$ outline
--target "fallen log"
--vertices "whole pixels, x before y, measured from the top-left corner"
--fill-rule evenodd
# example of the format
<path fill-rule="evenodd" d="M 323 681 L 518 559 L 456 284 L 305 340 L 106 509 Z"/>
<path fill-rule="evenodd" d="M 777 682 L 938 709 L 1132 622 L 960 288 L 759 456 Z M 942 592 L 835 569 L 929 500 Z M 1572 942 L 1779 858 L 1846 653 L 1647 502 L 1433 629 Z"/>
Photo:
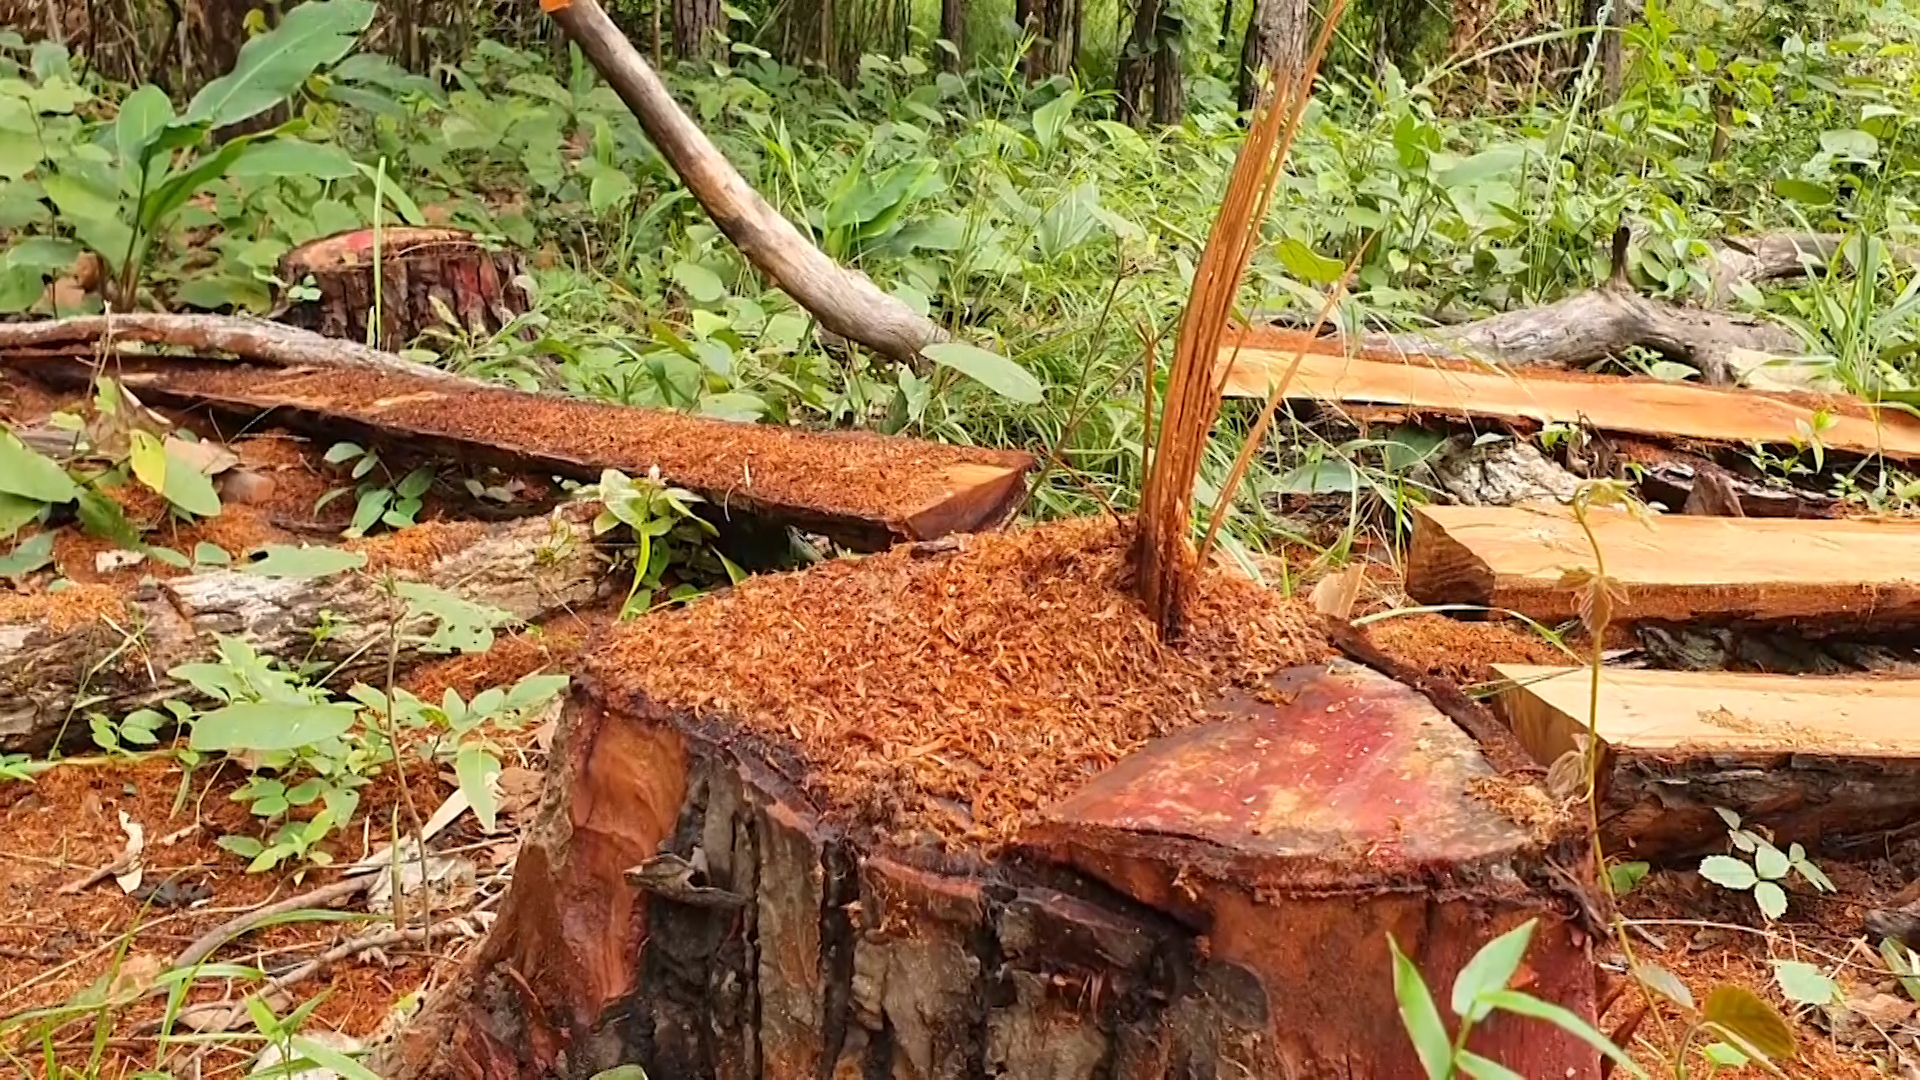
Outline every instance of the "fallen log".
<path fill-rule="evenodd" d="M 1804 428 L 1819 411 L 1834 420 L 1818 437 L 1827 450 L 1908 460 L 1920 459 L 1920 419 L 1897 409 L 1876 408 L 1850 399 L 1806 394 L 1727 389 L 1633 378 L 1606 378 L 1547 372 L 1514 373 L 1447 363 L 1349 357 L 1316 343 L 1304 354 L 1286 392 L 1289 397 L 1337 405 L 1390 406 L 1418 414 L 1534 425 L 1557 423 L 1581 425 L 1608 432 L 1745 447 L 1755 443 L 1782 446 L 1806 441 Z M 1298 337 L 1280 347 L 1275 335 L 1264 333 L 1220 351 L 1230 396 L 1262 399 L 1293 365 Z"/>
<path fill-rule="evenodd" d="M 922 540 L 1002 525 L 1020 499 L 1032 458 L 1025 453 L 957 447 L 857 433 L 817 433 L 521 392 L 488 384 L 456 385 L 396 372 L 268 369 L 204 362 L 121 361 L 122 381 L 148 403 L 181 408 L 209 408 L 250 422 L 271 412 L 277 424 L 329 436 L 346 433 L 375 442 L 398 442 L 431 454 L 592 481 L 611 468 L 639 477 L 658 467 L 666 482 L 692 490 L 707 499 L 717 525 L 739 520 L 801 528 L 857 550 L 874 550 L 900 540 Z M 90 371 L 83 363 L 45 358 L 17 361 L 49 381 L 86 379 Z"/>
<path fill-rule="evenodd" d="M 295 248 L 281 259 L 279 277 L 289 285 L 276 319 L 336 339 L 365 342 L 385 351 L 405 347 L 427 329 L 462 330 L 481 337 L 500 331 L 529 309 L 524 260 L 512 252 L 488 247 L 472 234 L 455 229 L 395 227 L 378 230 L 357 230 L 315 240 Z M 291 293 L 291 287 L 310 287 L 317 295 L 304 299 Z M 380 317 L 376 334 L 368 333 L 375 312 Z"/>
<path fill-rule="evenodd" d="M 181 663 L 218 660 L 216 636 L 235 637 L 263 656 L 304 658 L 339 665 L 331 674 L 335 685 L 385 674 L 390 636 L 397 618 L 403 630 L 397 664 L 403 670 L 424 657 L 412 635 L 424 620 L 407 618 L 404 604 L 393 598 L 385 579 L 422 582 L 475 604 L 498 609 L 521 623 L 596 602 L 607 588 L 606 564 L 590 532 L 596 506 L 573 505 L 546 516 L 493 526 L 429 523 L 395 537 L 363 541 L 369 568 L 318 578 L 278 578 L 225 568 L 142 585 L 129 596 L 107 586 L 77 585 L 58 593 L 0 599 L 0 683 L 12 691 L 0 699 L 0 751 L 40 751 L 67 736 L 84 736 L 87 711 L 117 716 L 192 692 L 167 672 Z"/>
<path fill-rule="evenodd" d="M 626 1064 L 668 1077 L 970 1077 L 1413 1076 L 1421 1069 L 1398 1026 L 1387 934 L 1442 988 L 1492 934 L 1536 918 L 1527 990 L 1591 1017 L 1596 993 L 1579 893 L 1559 867 L 1588 862 L 1541 791 L 1495 772 L 1469 738 L 1420 695 L 1364 668 L 1325 660 L 1289 667 L 1324 650 L 1293 603 L 1226 576 L 1203 571 L 1182 644 L 1162 646 L 1115 572 L 1125 563 L 1126 537 L 1100 522 L 1071 522 L 1023 533 L 968 537 L 957 551 L 916 556 L 905 550 L 768 577 L 613 634 L 584 664 L 559 727 L 543 805 L 490 938 L 372 1066 L 385 1078 L 585 1076 Z M 1499 1016 L 1474 1031 L 1473 1049 L 1528 1076 L 1598 1077 L 1594 1052 L 1563 1031 Z M 1240 691 L 1213 681 L 1231 669 L 1247 674 Z"/>
<path fill-rule="evenodd" d="M 1583 586 L 1568 571 L 1593 571 L 1595 541 L 1603 556 L 1607 575 L 1621 590 L 1611 610 L 1615 623 L 1791 623 L 1810 630 L 1835 631 L 1871 625 L 1877 630 L 1920 624 L 1920 584 L 1911 570 L 1920 553 L 1920 520 L 1803 520 L 1657 515 L 1648 520 L 1608 507 L 1588 511 L 1593 543 L 1569 509 L 1543 506 L 1499 508 L 1426 506 L 1414 509 L 1405 581 L 1409 595 L 1421 604 L 1459 604 L 1509 610 L 1549 624 L 1578 617 Z"/>
<path fill-rule="evenodd" d="M 1593 721 L 1602 748 L 1601 831 L 1604 849 L 1627 857 L 1666 860 L 1726 849 L 1728 827 L 1715 810 L 1722 808 L 1738 813 L 1746 826 L 1769 829 L 1781 848 L 1797 842 L 1811 849 L 1920 822 L 1920 744 L 1911 720 L 1920 705 L 1920 681 L 1606 669 L 1602 673 L 1598 713 L 1589 712 L 1590 674 L 1586 669 L 1494 665 L 1502 682 L 1495 707 L 1537 759 L 1545 764 L 1568 752 Z"/>
<path fill-rule="evenodd" d="M 198 355 L 224 354 L 243 361 L 287 367 L 318 367 L 384 371 L 472 386 L 490 385 L 375 349 L 274 322 L 238 316 L 183 314 L 133 313 L 0 324 L 0 362 L 20 362 L 23 357 L 8 357 L 7 353 L 25 354 L 26 360 L 102 348 L 115 349 L 125 342 L 171 347 Z"/>

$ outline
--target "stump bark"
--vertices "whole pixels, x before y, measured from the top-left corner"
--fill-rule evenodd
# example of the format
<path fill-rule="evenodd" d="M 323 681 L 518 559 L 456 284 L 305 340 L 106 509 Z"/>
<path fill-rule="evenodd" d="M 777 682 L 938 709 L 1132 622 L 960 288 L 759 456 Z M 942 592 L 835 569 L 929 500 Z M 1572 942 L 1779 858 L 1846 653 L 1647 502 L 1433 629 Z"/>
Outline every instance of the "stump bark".
<path fill-rule="evenodd" d="M 1529 991 L 1592 1017 L 1596 989 L 1579 902 L 1553 883 L 1586 856 L 1513 817 L 1516 806 L 1553 815 L 1539 792 L 1494 773 L 1471 740 L 1417 693 L 1354 664 L 1296 669 L 1222 705 L 1226 719 L 1159 740 L 1046 811 L 1021 841 L 1000 852 L 904 848 L 842 829 L 810 802 L 793 752 L 622 687 L 618 673 L 587 666 L 562 721 L 542 812 L 521 854 L 499 924 L 459 975 L 372 1064 L 389 1077 L 584 1077 L 626 1063 L 668 1078 L 900 1078 L 1407 1077 L 1422 1071 L 1397 1019 L 1387 934 L 1443 989 L 1483 942 L 1531 917 L 1540 920 L 1528 959 Z M 1595 1053 L 1557 1028 L 1498 1016 L 1475 1030 L 1473 1048 L 1527 1076 L 1598 1078 Z"/>
<path fill-rule="evenodd" d="M 279 319 L 294 326 L 388 350 L 403 348 L 429 328 L 449 329 L 448 318 L 471 335 L 497 333 L 529 309 L 531 299 L 522 280 L 527 270 L 519 254 L 488 247 L 472 234 L 453 229 L 405 227 L 347 232 L 307 243 L 284 255 L 279 274 L 288 287 Z M 377 333 L 369 334 L 377 317 Z"/>

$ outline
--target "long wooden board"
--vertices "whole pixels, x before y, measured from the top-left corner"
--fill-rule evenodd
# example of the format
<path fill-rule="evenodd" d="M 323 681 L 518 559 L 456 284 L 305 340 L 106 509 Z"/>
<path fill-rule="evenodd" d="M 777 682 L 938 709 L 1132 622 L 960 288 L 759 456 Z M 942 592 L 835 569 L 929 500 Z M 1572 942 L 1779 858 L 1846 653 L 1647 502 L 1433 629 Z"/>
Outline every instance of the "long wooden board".
<path fill-rule="evenodd" d="M 404 374 L 336 369 L 260 368 L 213 361 L 127 361 L 120 363 L 122 381 L 149 404 L 207 408 L 250 421 L 271 414 L 273 422 L 331 437 L 342 431 L 420 448 L 450 457 L 592 481 L 608 468 L 639 477 L 658 467 L 665 481 L 694 491 L 710 501 L 714 515 L 796 526 L 858 550 L 999 526 L 1021 499 L 1033 458 L 1025 453 L 961 447 L 859 433 L 817 432 L 720 420 L 491 387 L 472 388 Z M 55 380 L 88 377 L 86 366 L 63 358 L 14 359 L 22 367 Z"/>
<path fill-rule="evenodd" d="M 1536 759 L 1548 764 L 1572 748 L 1592 717 L 1604 752 L 1603 837 L 1615 851 L 1624 845 L 1649 858 L 1689 854 L 1722 846 L 1727 830 L 1714 808 L 1725 808 L 1778 833 L 1781 845 L 1874 833 L 1920 819 L 1920 681 L 1603 669 L 1597 710 L 1589 711 L 1590 675 L 1587 669 L 1496 664 L 1500 684 L 1494 707 Z"/>
<path fill-rule="evenodd" d="M 1541 372 L 1523 374 L 1442 365 L 1412 357 L 1404 362 L 1307 352 L 1287 391 L 1288 397 L 1344 404 L 1401 407 L 1413 411 L 1506 421 L 1585 423 L 1603 431 L 1663 438 L 1737 444 L 1786 444 L 1794 442 L 1817 409 L 1812 399 L 1791 394 L 1717 388 L 1639 379 L 1593 379 Z M 1920 458 L 1920 419 L 1899 411 L 1837 401 L 1828 407 L 1834 424 L 1819 436 L 1825 448 L 1902 459 Z M 1227 395 L 1264 399 L 1293 361 L 1292 351 L 1242 346 L 1228 376 Z M 1231 342 L 1220 351 L 1223 366 L 1235 352 Z"/>
<path fill-rule="evenodd" d="M 1824 628 L 1920 624 L 1920 521 L 1763 519 L 1657 515 L 1645 520 L 1616 509 L 1598 508 L 1588 514 L 1608 575 L 1625 590 L 1614 606 L 1615 621 L 1779 621 L 1814 624 Z M 1422 604 L 1462 604 L 1514 611 L 1548 623 L 1573 618 L 1580 608 L 1580 586 L 1566 580 L 1569 569 L 1594 569 L 1593 548 L 1569 509 L 1557 506 L 1483 507 L 1427 507 L 1416 508 L 1406 572 L 1408 594 Z"/>

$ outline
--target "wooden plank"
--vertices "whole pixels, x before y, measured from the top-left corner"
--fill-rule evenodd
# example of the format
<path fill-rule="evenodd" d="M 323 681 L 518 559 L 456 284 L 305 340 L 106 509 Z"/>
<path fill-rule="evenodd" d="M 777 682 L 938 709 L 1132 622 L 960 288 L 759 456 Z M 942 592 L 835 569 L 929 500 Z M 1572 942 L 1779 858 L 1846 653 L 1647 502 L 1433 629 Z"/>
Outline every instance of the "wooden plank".
<path fill-rule="evenodd" d="M 1664 859 L 1723 847 L 1727 830 L 1714 808 L 1726 808 L 1774 832 L 1783 846 L 1867 835 L 1920 821 L 1920 699 L 1920 681 L 1616 669 L 1603 669 L 1597 710 L 1590 710 L 1588 669 L 1495 664 L 1500 683 L 1494 707 L 1538 760 L 1548 764 L 1572 748 L 1592 717 L 1603 749 L 1602 833 L 1607 849 Z"/>
<path fill-rule="evenodd" d="M 1905 459 L 1920 459 L 1920 419 L 1896 410 L 1879 410 L 1857 402 L 1802 394 L 1719 388 L 1644 379 L 1605 379 L 1547 372 L 1516 373 L 1448 364 L 1423 357 L 1403 361 L 1307 352 L 1288 390 L 1288 397 L 1341 404 L 1402 407 L 1413 411 L 1502 421 L 1583 423 L 1607 432 L 1741 445 L 1792 443 L 1816 410 L 1825 407 L 1835 422 L 1820 437 L 1827 449 Z M 1227 395 L 1264 399 L 1293 361 L 1293 351 L 1242 345 L 1228 377 Z M 1236 348 L 1230 343 L 1220 351 L 1223 366 Z"/>
<path fill-rule="evenodd" d="M 605 468 L 641 477 L 657 466 L 666 481 L 704 496 L 719 519 L 735 516 L 801 528 L 860 551 L 1000 526 L 1022 497 L 1033 458 L 1025 453 L 953 446 L 853 432 L 812 432 L 777 426 L 741 423 L 493 387 L 475 388 L 390 372 L 251 367 L 215 361 L 126 361 L 121 363 L 121 379 L 149 404 L 205 408 L 251 421 L 270 412 L 276 423 L 328 437 L 348 434 L 398 443 L 458 460 L 478 461 L 519 471 L 542 470 L 578 480 L 596 480 Z M 66 358 L 14 358 L 11 362 L 57 382 L 90 378 L 86 365 Z"/>
<path fill-rule="evenodd" d="M 1613 609 L 1615 621 L 1792 621 L 1826 628 L 1920 624 L 1920 520 L 1805 520 L 1656 515 L 1644 520 L 1617 509 L 1597 508 L 1588 514 L 1608 575 L 1626 590 Z M 1569 569 L 1594 569 L 1593 547 L 1569 509 L 1557 506 L 1483 507 L 1417 507 L 1406 569 L 1408 594 L 1423 604 L 1466 604 L 1513 611 L 1550 623 L 1577 616 L 1580 588 L 1563 580 Z"/>

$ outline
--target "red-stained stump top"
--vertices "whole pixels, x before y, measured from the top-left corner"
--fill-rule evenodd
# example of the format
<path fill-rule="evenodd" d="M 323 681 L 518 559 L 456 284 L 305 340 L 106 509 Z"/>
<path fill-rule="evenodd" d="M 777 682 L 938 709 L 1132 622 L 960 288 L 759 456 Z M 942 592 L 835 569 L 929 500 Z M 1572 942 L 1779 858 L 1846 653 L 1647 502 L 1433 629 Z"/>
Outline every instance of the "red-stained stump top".
<path fill-rule="evenodd" d="M 1279 674 L 1255 695 L 1234 694 L 1229 707 L 1235 718 L 1171 735 L 1149 744 L 1045 812 L 1043 821 L 1023 835 L 1022 841 L 1158 906 L 1178 901 L 1166 892 L 1187 868 L 1257 887 L 1337 887 L 1505 861 L 1537 843 L 1532 823 L 1549 824 L 1555 817 L 1544 791 L 1497 776 L 1471 738 L 1418 693 L 1369 669 L 1342 661 Z"/>
<path fill-rule="evenodd" d="M 641 476 L 657 466 L 667 482 L 696 491 L 725 513 L 740 513 L 817 532 L 855 549 L 874 550 L 899 540 L 919 540 L 999 525 L 1020 498 L 1033 458 L 1025 453 L 961 447 L 853 432 L 811 432 L 522 392 L 504 387 L 454 385 L 430 378 L 357 369 L 308 370 L 169 360 L 145 364 L 127 363 L 126 381 L 146 400 L 159 404 L 211 406 L 252 415 L 269 412 L 283 425 L 336 432 L 343 423 L 458 456 L 494 460 L 522 468 L 532 464 L 577 479 L 596 479 L 604 468 Z"/>

